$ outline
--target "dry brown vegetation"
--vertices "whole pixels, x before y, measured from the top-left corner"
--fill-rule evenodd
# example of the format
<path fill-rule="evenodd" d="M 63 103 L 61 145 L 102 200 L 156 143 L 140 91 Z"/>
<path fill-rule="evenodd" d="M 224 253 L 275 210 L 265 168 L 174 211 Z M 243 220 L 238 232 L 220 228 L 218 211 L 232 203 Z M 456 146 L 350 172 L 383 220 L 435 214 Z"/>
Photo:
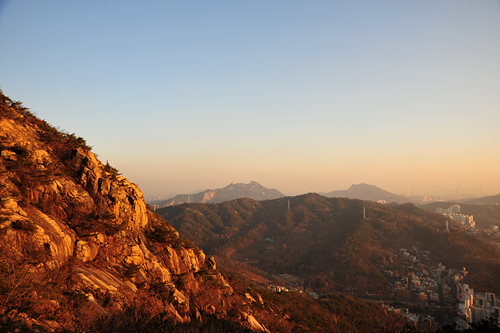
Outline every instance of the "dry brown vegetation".
<path fill-rule="evenodd" d="M 60 130 L 39 119 L 19 102 L 14 102 L 0 92 L 0 120 L 5 124 L 0 139 L 0 265 L 0 331 L 5 332 L 238 332 L 265 331 L 263 325 L 273 332 L 355 332 L 369 328 L 374 332 L 400 332 L 403 328 L 400 318 L 390 318 L 379 307 L 354 298 L 332 298 L 316 301 L 303 294 L 278 294 L 256 289 L 206 264 L 204 253 L 190 241 L 180 238 L 175 230 L 158 215 L 147 209 L 139 190 L 120 175 L 115 168 L 97 161 L 83 139 Z M 247 209 L 237 212 L 230 206 L 222 206 L 223 221 L 218 227 L 235 233 L 242 232 L 241 226 L 252 216 L 253 202 L 243 202 Z M 284 218 L 285 228 L 293 228 L 299 238 L 305 227 L 295 227 L 293 215 Z M 360 311 L 371 314 L 364 319 L 349 315 Z M 252 243 L 242 238 L 242 246 L 249 248 Z M 254 236 L 258 239 L 261 228 L 254 229 Z M 275 231 L 280 236 L 280 219 Z M 387 321 L 388 326 L 371 324 Z"/>
<path fill-rule="evenodd" d="M 294 274 L 306 279 L 305 285 L 324 292 L 342 291 L 362 294 L 366 292 L 389 295 L 391 288 L 379 271 L 383 269 L 401 269 L 402 261 L 390 265 L 389 260 L 403 248 L 417 248 L 431 251 L 430 263 L 442 263 L 450 267 L 460 268 L 466 266 L 470 273 L 468 281 L 479 291 L 500 292 L 499 279 L 492 278 L 500 268 L 500 251 L 491 248 L 488 243 L 466 232 L 451 222 L 452 228 L 448 234 L 445 230 L 445 217 L 421 209 L 411 204 L 397 205 L 384 205 L 347 198 L 326 198 L 316 194 L 307 194 L 298 197 L 269 200 L 260 202 L 244 198 L 218 204 L 187 204 L 159 209 L 159 213 L 172 223 L 179 231 L 182 237 L 190 239 L 207 252 L 231 260 L 247 263 L 269 274 Z M 366 209 L 368 220 L 362 218 L 363 205 Z M 287 200 L 291 201 L 291 210 L 287 211 Z"/>

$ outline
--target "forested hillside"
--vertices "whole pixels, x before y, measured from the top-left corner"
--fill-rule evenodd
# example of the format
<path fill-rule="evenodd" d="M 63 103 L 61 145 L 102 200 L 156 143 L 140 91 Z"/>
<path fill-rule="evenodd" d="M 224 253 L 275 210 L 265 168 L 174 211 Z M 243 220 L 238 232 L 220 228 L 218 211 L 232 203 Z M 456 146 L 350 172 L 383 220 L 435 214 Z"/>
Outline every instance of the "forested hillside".
<path fill-rule="evenodd" d="M 361 331 L 384 332 L 398 332 L 404 329 L 403 318 L 389 315 L 376 305 L 348 297 L 329 298 L 316 301 L 303 294 L 282 294 L 253 288 L 218 270 L 216 261 L 190 242 L 179 237 L 178 232 L 145 204 L 141 190 L 110 165 L 101 163 L 87 145 L 84 139 L 60 130 L 35 116 L 19 102 L 12 101 L 0 91 L 0 332 L 304 332 L 357 332 Z M 367 317 L 359 316 L 360 312 L 371 314 Z"/>
<path fill-rule="evenodd" d="M 182 236 L 191 240 L 210 254 L 251 265 L 270 274 L 292 274 L 305 279 L 305 285 L 325 292 L 332 291 L 389 294 L 392 290 L 387 280 L 380 272 L 385 269 L 402 269 L 402 261 L 396 260 L 401 248 L 429 252 L 428 262 L 442 263 L 450 267 L 467 267 L 470 273 L 468 279 L 478 288 L 500 293 L 500 280 L 493 278 L 500 273 L 500 256 L 498 248 L 492 248 L 488 243 L 469 234 L 451 220 L 449 233 L 445 228 L 445 217 L 419 208 L 411 204 L 395 205 L 383 205 L 372 202 L 342 198 L 328 198 L 315 194 L 305 195 L 258 202 L 250 199 L 240 199 L 219 204 L 188 204 L 160 209 L 159 213 L 177 228 Z M 363 208 L 366 212 L 366 219 L 363 218 Z"/>
<path fill-rule="evenodd" d="M 474 219 L 476 223 L 476 228 L 481 229 L 491 229 L 491 226 L 494 225 L 500 226 L 500 206 L 492 204 L 478 204 L 462 203 L 458 203 L 460 206 L 460 213 L 467 215 L 473 215 Z M 424 205 L 421 207 L 432 212 L 435 212 L 437 207 L 446 209 L 458 202 L 435 202 L 428 204 Z"/>

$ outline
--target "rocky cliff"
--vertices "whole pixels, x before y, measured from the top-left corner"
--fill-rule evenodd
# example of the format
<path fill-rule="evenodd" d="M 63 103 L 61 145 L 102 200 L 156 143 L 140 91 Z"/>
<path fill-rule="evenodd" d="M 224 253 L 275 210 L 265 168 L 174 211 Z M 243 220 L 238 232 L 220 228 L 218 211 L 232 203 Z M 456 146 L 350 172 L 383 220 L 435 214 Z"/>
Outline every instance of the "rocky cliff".
<path fill-rule="evenodd" d="M 219 318 L 227 317 L 228 311 L 233 311 L 232 322 L 239 329 L 267 330 L 253 316 L 249 308 L 241 309 L 245 296 L 237 294 L 217 270 L 213 258 L 207 259 L 202 251 L 179 237 L 177 231 L 148 208 L 138 187 L 123 177 L 111 166 L 100 162 L 81 138 L 58 130 L 36 117 L 19 103 L 11 100 L 2 93 L 0 105 L 0 328 L 46 331 L 71 330 L 91 330 L 106 317 L 108 325 L 121 312 L 122 317 L 110 330 L 122 330 L 129 318 L 122 313 L 135 305 L 134 317 L 147 310 L 148 318 L 158 318 L 173 325 L 187 323 L 193 321 L 201 322 L 208 316 Z"/>

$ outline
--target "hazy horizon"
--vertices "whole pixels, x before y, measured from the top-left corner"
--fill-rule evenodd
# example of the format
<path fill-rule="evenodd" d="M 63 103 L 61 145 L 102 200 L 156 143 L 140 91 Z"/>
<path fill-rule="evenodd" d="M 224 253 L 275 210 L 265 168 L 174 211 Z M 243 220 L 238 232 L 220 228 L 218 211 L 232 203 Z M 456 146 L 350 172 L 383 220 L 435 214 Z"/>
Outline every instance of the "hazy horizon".
<path fill-rule="evenodd" d="M 427 195 L 470 194 L 481 196 L 500 194 L 500 3 L 496 1 L 434 1 L 430 2 L 370 1 L 329 2 L 281 1 L 100 2 L 34 1 L 0 1 L 0 41 L 6 50 L 0 54 L 0 87 L 7 96 L 21 101 L 43 120 L 86 139 L 104 163 L 108 161 L 147 195 L 177 194 L 253 181 L 288 195 L 349 189 L 352 184 L 367 183 L 396 194 Z"/>
<path fill-rule="evenodd" d="M 365 183 L 353 184 L 341 189 L 335 189 L 328 191 L 317 191 L 295 192 L 291 192 L 287 193 L 282 191 L 278 188 L 272 188 L 258 182 L 261 185 L 266 188 L 278 190 L 285 196 L 296 196 L 311 193 L 317 193 L 323 195 L 331 192 L 348 190 L 351 186 L 355 186 L 363 184 L 375 186 L 399 196 L 408 197 L 408 190 L 410 190 L 409 198 L 422 197 L 429 197 L 443 198 L 451 200 L 465 199 L 490 196 L 495 194 L 485 194 L 468 192 L 466 189 L 458 188 L 440 193 L 429 194 L 425 193 L 411 193 L 411 189 L 407 189 L 406 193 L 399 192 L 401 193 L 392 192 L 375 184 L 369 184 Z M 247 185 L 250 181 L 248 182 L 233 182 L 220 186 L 205 188 L 198 188 L 194 190 L 190 190 L 183 192 L 146 193 L 144 193 L 145 198 L 149 201 L 168 199 L 178 195 L 193 194 L 197 194 L 209 190 L 216 190 L 224 188 L 229 185 L 234 184 L 242 184 Z"/>

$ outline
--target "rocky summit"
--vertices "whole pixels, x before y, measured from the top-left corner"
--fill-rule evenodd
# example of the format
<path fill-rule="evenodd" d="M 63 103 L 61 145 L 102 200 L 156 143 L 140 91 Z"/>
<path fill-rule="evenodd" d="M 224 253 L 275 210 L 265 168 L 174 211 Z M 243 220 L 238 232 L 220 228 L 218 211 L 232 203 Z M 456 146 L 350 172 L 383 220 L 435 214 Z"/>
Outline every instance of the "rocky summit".
<path fill-rule="evenodd" d="M 1 330 L 60 331 L 113 331 L 142 330 L 154 319 L 174 326 L 189 323 L 194 319 L 201 325 L 206 318 L 216 322 L 232 310 L 232 320 L 225 324 L 241 330 L 267 331 L 251 313 L 249 308 L 242 309 L 244 295 L 237 294 L 216 268 L 213 258 L 207 259 L 202 251 L 185 240 L 179 239 L 177 231 L 149 209 L 139 188 L 120 175 L 116 169 L 99 161 L 82 138 L 61 131 L 36 117 L 19 103 L 11 100 L 2 94 L 0 116 L 0 324 Z M 232 304 L 237 304 L 239 309 L 233 309 Z"/>
<path fill-rule="evenodd" d="M 216 261 L 190 242 L 179 237 L 179 233 L 144 202 L 142 191 L 108 163 L 102 163 L 82 138 L 60 130 L 35 116 L 19 102 L 13 101 L 0 91 L 0 332 L 303 332 L 399 332 L 405 327 L 402 317 L 389 314 L 378 305 L 347 296 L 329 294 L 317 301 L 303 292 L 280 293 L 242 283 L 231 275 L 218 270 Z M 255 189 L 261 185 L 250 183 Z"/>

